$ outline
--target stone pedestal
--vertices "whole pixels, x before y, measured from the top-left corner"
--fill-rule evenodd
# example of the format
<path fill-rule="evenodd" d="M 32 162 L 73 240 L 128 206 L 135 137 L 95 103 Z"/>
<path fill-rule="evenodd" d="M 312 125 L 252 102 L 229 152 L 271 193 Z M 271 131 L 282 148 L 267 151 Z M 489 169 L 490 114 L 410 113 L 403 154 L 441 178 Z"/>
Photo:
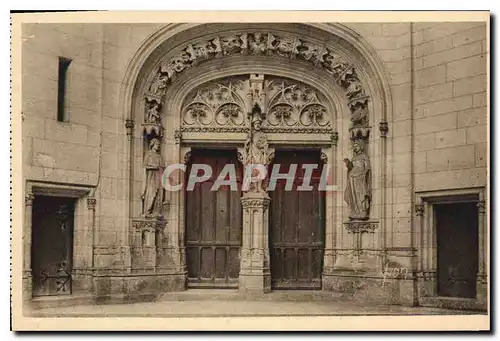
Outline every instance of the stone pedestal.
<path fill-rule="evenodd" d="M 239 291 L 244 293 L 255 294 L 261 294 L 271 292 L 271 280 L 269 256 L 268 234 L 269 218 L 268 220 L 270 199 L 265 192 L 245 193 L 241 199 L 243 210 L 243 238 L 241 252 L 241 268 L 239 276 Z"/>

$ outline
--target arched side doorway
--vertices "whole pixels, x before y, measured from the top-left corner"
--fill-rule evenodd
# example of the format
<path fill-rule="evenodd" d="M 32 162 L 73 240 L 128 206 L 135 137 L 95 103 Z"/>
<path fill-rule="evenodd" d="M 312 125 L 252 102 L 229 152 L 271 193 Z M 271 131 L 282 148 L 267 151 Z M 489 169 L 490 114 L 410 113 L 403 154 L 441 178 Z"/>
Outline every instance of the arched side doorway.
<path fill-rule="evenodd" d="M 344 204 L 345 168 L 342 159 L 353 154 L 354 141 L 361 141 L 363 155 L 370 159 L 372 180 L 385 181 L 386 155 L 384 138 L 370 132 L 373 125 L 385 122 L 387 96 L 371 59 L 366 58 L 366 50 L 356 49 L 348 39 L 334 35 L 325 30 L 305 25 L 274 25 L 262 24 L 240 25 L 195 25 L 167 38 L 145 61 L 130 99 L 132 110 L 127 124 L 132 137 L 129 152 L 131 161 L 130 216 L 134 223 L 129 230 L 132 235 L 144 227 L 152 226 L 150 218 L 155 216 L 154 228 L 158 231 L 155 250 L 156 260 L 147 264 L 156 268 L 157 273 L 187 277 L 186 248 L 186 200 L 184 192 L 160 192 L 161 206 L 146 212 L 144 200 L 132 184 L 144 182 L 145 162 L 150 152 L 169 163 L 185 163 L 192 149 L 229 149 L 244 154 L 245 143 L 251 131 L 255 104 L 259 107 L 269 160 L 279 151 L 304 149 L 317 152 L 332 174 L 332 183 L 338 189 L 325 195 L 324 224 L 324 243 L 320 269 L 323 290 L 332 287 L 324 282 L 332 276 L 335 269 L 358 256 L 361 248 L 370 249 L 375 264 L 381 263 L 385 243 L 383 205 L 385 201 L 384 183 L 369 189 L 371 208 L 366 208 L 360 220 L 344 227 L 350 212 Z M 239 284 L 266 292 L 271 286 L 269 246 L 269 199 L 261 197 L 256 200 L 242 201 L 243 216 L 241 257 L 249 262 L 241 261 Z M 220 104 L 212 117 L 196 108 L 188 109 L 196 100 L 200 88 L 211 86 L 227 88 L 229 83 L 232 92 L 239 91 L 238 100 Z M 309 88 L 318 96 L 315 100 L 301 99 L 303 103 L 272 103 L 273 91 L 284 94 L 287 87 L 294 89 Z M 296 125 L 284 122 L 288 114 L 283 104 L 297 111 Z M 131 248 L 141 250 L 143 246 L 135 244 L 131 237 Z M 160 140 L 160 148 L 153 147 L 152 139 Z M 249 227 L 249 240 L 245 241 L 245 226 Z M 183 173 L 178 173 L 176 181 L 183 182 Z M 227 123 L 241 115 L 242 121 Z M 301 122 L 303 112 L 310 122 Z M 308 96 L 292 93 L 290 98 Z M 248 212 L 259 211 L 257 219 Z M 232 85 L 243 83 L 241 89 Z M 240 280 L 243 273 L 248 282 Z"/>

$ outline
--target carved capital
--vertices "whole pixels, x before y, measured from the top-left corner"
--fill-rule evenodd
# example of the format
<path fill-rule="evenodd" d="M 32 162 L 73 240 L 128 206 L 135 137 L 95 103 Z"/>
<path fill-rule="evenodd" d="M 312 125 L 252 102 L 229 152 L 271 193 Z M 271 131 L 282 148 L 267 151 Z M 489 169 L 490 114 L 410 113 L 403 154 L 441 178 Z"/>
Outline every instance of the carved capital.
<path fill-rule="evenodd" d="M 423 204 L 416 204 L 415 207 L 415 211 L 417 216 L 422 216 L 424 215 L 425 207 Z"/>
<path fill-rule="evenodd" d="M 486 208 L 485 201 L 480 201 L 477 203 L 478 213 L 482 214 L 486 213 Z"/>
<path fill-rule="evenodd" d="M 175 144 L 180 144 L 182 137 L 182 132 L 179 130 L 175 130 L 174 133 L 174 138 Z"/>
<path fill-rule="evenodd" d="M 331 137 L 331 141 L 332 145 L 336 147 L 338 144 L 339 135 L 338 132 L 332 132 Z"/>
<path fill-rule="evenodd" d="M 163 230 L 167 224 L 165 220 L 160 217 L 158 218 L 154 218 L 136 219 L 132 220 L 132 225 L 134 229 L 139 231 L 146 230 L 152 231 L 157 230 Z"/>
<path fill-rule="evenodd" d="M 388 122 L 384 121 L 381 121 L 379 124 L 379 128 L 381 135 L 381 137 L 387 137 L 388 131 L 389 131 Z"/>
<path fill-rule="evenodd" d="M 32 206 L 33 204 L 33 200 L 35 199 L 35 195 L 32 193 L 27 193 L 25 196 L 25 206 Z"/>
<path fill-rule="evenodd" d="M 131 136 L 132 135 L 135 124 L 134 120 L 130 119 L 127 119 L 125 122 L 126 134 L 127 136 Z"/>
<path fill-rule="evenodd" d="M 350 222 L 345 222 L 344 225 L 346 229 L 349 233 L 374 233 L 374 232 L 378 227 L 379 222 L 373 221 L 348 221 Z"/>
<path fill-rule="evenodd" d="M 245 195 L 240 199 L 242 204 L 243 209 L 250 208 L 268 208 L 270 203 L 270 198 L 266 195 L 268 194 L 262 194 L 258 193 L 260 194 L 254 195 L 251 194 L 246 196 Z"/>
<path fill-rule="evenodd" d="M 88 197 L 87 200 L 87 206 L 88 210 L 95 210 L 96 206 L 96 199 L 93 197 Z"/>

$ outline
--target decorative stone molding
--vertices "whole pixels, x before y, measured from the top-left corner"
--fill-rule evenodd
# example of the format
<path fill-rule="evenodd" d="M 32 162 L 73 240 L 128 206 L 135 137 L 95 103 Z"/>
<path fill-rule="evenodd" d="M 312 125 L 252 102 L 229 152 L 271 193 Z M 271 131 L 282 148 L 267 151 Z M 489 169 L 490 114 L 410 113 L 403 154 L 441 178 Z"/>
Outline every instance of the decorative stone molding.
<path fill-rule="evenodd" d="M 423 216 L 424 214 L 425 206 L 422 204 L 416 204 L 415 207 L 415 211 L 417 216 Z"/>
<path fill-rule="evenodd" d="M 348 221 L 350 222 L 345 222 L 344 225 L 346 229 L 349 233 L 374 233 L 374 232 L 378 227 L 379 223 L 376 221 Z"/>
<path fill-rule="evenodd" d="M 381 121 L 380 123 L 379 121 L 379 130 L 381 134 L 381 137 L 385 138 L 386 137 L 387 137 L 389 129 L 388 124 L 389 123 L 385 121 Z"/>

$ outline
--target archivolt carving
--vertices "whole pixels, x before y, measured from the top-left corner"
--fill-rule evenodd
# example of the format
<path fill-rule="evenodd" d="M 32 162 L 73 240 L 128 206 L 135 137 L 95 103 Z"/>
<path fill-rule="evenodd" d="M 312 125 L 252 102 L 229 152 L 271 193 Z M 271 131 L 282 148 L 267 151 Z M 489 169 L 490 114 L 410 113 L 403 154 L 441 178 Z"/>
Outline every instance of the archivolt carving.
<path fill-rule="evenodd" d="M 363 127 L 368 127 L 368 111 L 367 107 L 368 99 L 355 67 L 338 54 L 333 51 L 330 47 L 315 43 L 301 37 L 279 33 L 259 32 L 249 32 L 238 34 L 214 37 L 205 41 L 189 44 L 180 51 L 178 55 L 162 61 L 151 78 L 150 83 L 145 94 L 148 99 L 154 98 L 157 103 L 162 104 L 160 98 L 164 95 L 169 84 L 183 71 L 201 62 L 223 56 L 238 54 L 265 55 L 272 55 L 284 58 L 295 58 L 309 62 L 314 66 L 322 68 L 332 75 L 333 80 L 345 90 L 345 94 L 351 114 L 351 129 Z M 237 126 L 240 118 L 237 103 L 230 103 L 226 106 L 215 111 L 207 109 L 207 104 L 202 101 L 192 108 L 190 122 L 196 122 L 200 125 L 209 125 L 216 119 L 223 119 L 223 126 L 232 125 Z M 323 110 L 320 106 L 314 105 L 309 108 L 302 124 L 318 125 L 325 124 Z M 275 111 L 281 118 L 282 122 L 293 118 L 291 109 L 284 104 L 276 107 Z M 145 121 L 149 119 L 148 112 L 151 108 L 151 104 L 146 108 Z M 352 134 L 357 137 L 358 133 Z"/>

